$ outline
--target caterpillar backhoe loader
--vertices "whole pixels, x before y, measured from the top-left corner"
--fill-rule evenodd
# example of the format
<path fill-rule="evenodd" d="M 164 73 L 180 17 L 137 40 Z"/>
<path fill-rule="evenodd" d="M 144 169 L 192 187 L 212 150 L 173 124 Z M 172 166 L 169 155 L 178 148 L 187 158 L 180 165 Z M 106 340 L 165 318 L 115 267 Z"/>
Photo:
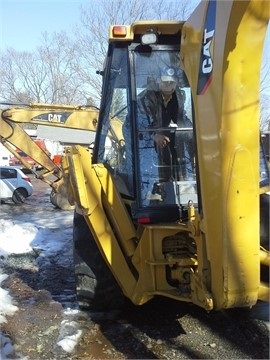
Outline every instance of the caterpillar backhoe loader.
<path fill-rule="evenodd" d="M 237 307 L 252 307 L 258 300 L 269 301 L 268 269 L 269 265 L 269 170 L 265 155 L 260 145 L 259 113 L 260 71 L 263 46 L 269 15 L 269 1 L 203 1 L 186 22 L 168 21 L 140 21 L 127 26 L 110 26 L 109 47 L 104 69 L 102 95 L 94 148 L 92 156 L 80 146 L 73 146 L 63 160 L 64 177 L 70 187 L 75 206 L 74 223 L 74 254 L 77 294 L 80 306 L 103 310 L 121 307 L 127 298 L 137 305 L 143 304 L 155 296 L 163 296 L 183 302 L 191 302 L 209 311 Z M 164 66 L 178 66 L 179 86 L 185 93 L 185 111 L 192 123 L 192 128 L 172 126 L 165 130 L 175 134 L 176 153 L 182 147 L 177 166 L 170 164 L 171 177 L 165 181 L 160 178 L 160 165 L 153 139 L 155 132 L 161 130 L 149 126 L 149 118 L 139 109 L 140 95 L 147 89 L 156 90 L 160 69 Z M 116 115 L 122 123 L 124 144 L 108 136 L 111 121 Z M 187 133 L 193 135 L 193 154 L 184 146 Z M 260 212 L 260 206 L 265 200 L 267 205 Z"/>
<path fill-rule="evenodd" d="M 108 52 L 103 70 L 99 72 L 103 77 L 102 95 L 92 156 L 83 146 L 76 145 L 63 157 L 61 168 L 70 203 L 75 205 L 73 233 L 75 271 L 78 302 L 80 306 L 99 310 L 120 309 L 127 299 L 136 305 L 142 305 L 156 296 L 164 296 L 182 302 L 191 302 L 209 311 L 237 307 L 252 307 L 260 300 L 269 302 L 269 168 L 260 140 L 259 116 L 260 72 L 264 39 L 269 18 L 269 3 L 265 1 L 212 1 L 202 1 L 186 22 L 170 21 L 141 21 L 128 25 L 115 25 L 110 27 Z M 141 96 L 147 91 L 157 92 L 162 67 L 177 68 L 178 84 L 185 103 L 183 114 L 192 122 L 190 128 L 172 124 L 164 130 L 151 125 L 151 117 L 140 107 Z M 154 141 L 155 134 L 163 130 L 174 137 L 176 159 L 165 165 L 160 163 L 157 148 Z M 116 117 L 121 125 L 121 137 L 110 130 Z M 171 175 L 165 179 L 159 175 L 164 170 Z"/>
<path fill-rule="evenodd" d="M 37 178 L 47 183 L 52 187 L 51 197 L 51 202 L 56 206 L 64 210 L 68 210 L 74 208 L 68 201 L 68 192 L 64 183 L 62 170 L 51 158 L 49 153 L 38 146 L 35 142 L 20 125 L 24 123 L 39 125 L 44 125 L 63 128 L 87 130 L 95 132 L 97 127 L 98 109 L 91 107 L 51 104 L 32 103 L 28 104 L 14 106 L 1 111 L 0 124 L 0 136 L 1 142 L 26 168 L 31 170 L 35 174 Z M 33 159 L 36 163 L 42 165 L 43 172 L 37 172 L 20 156 L 19 152 L 15 151 L 14 146 L 22 151 Z M 111 131 L 121 140 L 122 136 L 119 121 L 116 117 L 112 123 Z"/>

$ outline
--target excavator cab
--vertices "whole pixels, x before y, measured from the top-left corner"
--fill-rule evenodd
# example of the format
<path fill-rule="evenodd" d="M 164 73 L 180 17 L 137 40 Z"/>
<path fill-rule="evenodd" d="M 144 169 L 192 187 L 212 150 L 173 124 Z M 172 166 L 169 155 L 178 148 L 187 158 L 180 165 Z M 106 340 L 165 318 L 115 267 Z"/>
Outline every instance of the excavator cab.
<path fill-rule="evenodd" d="M 190 88 L 183 70 L 179 68 L 180 40 L 181 22 L 174 25 L 175 34 L 164 35 L 156 39 L 149 39 L 149 35 L 153 36 L 154 30 L 149 30 L 141 36 L 135 34 L 133 42 L 110 42 L 109 54 L 105 68 L 99 122 L 93 158 L 93 162 L 102 163 L 110 170 L 118 186 L 119 191 L 129 205 L 132 218 L 138 223 L 153 223 L 163 221 L 175 221 L 187 217 L 187 211 L 190 201 L 198 207 L 198 198 L 195 165 L 195 144 L 193 132 L 191 97 Z M 159 124 L 155 124 L 155 114 L 151 114 L 142 104 L 144 96 L 155 97 L 159 89 L 160 76 L 164 68 L 168 71 L 176 71 L 174 75 L 177 82 L 178 101 L 182 111 L 175 122 L 171 122 L 166 128 Z M 159 155 L 159 150 L 154 140 L 154 135 L 159 132 L 167 133 L 171 140 L 169 145 L 164 150 L 164 160 Z M 116 117 L 120 120 L 119 124 L 122 128 L 123 138 L 111 138 L 111 123 Z M 184 126 L 182 117 L 188 120 L 189 126 Z"/>

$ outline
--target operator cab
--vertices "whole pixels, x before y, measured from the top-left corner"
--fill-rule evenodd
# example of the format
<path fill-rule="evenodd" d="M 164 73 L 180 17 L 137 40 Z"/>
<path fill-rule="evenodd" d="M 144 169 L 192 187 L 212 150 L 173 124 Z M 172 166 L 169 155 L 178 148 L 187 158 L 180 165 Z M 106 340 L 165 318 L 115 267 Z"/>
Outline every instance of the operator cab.
<path fill-rule="evenodd" d="M 176 34 L 164 35 L 160 37 L 152 43 L 141 44 L 141 36 L 135 35 L 133 42 L 111 42 L 109 46 L 109 54 L 105 66 L 102 91 L 103 95 L 93 158 L 93 163 L 103 163 L 113 175 L 117 187 L 122 196 L 130 206 L 131 215 L 135 221 L 143 223 L 150 223 L 166 221 L 174 221 L 187 218 L 187 210 L 190 205 L 198 206 L 198 197 L 195 164 L 195 143 L 193 134 L 192 105 L 190 88 L 184 73 L 180 68 L 179 50 L 180 29 Z M 183 98 L 184 114 L 190 121 L 190 127 L 183 127 L 178 123 L 171 123 L 164 129 L 153 126 L 150 114 L 145 113 L 140 104 L 142 95 L 147 91 L 157 92 L 160 79 L 160 70 L 165 67 L 178 69 L 178 90 Z M 167 163 L 160 163 L 157 146 L 154 141 L 154 134 L 159 131 L 164 131 L 172 137 L 173 147 L 167 149 Z M 187 138 L 192 140 L 187 143 Z"/>

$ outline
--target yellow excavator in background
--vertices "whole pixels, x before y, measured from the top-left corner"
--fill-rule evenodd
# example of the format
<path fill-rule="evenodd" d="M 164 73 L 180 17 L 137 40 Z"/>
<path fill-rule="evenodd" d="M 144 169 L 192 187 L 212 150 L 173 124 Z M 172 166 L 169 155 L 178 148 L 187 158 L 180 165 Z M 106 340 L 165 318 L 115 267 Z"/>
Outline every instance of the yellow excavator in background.
<path fill-rule="evenodd" d="M 37 145 L 37 142 L 30 137 L 20 124 L 30 124 L 50 126 L 61 128 L 87 130 L 95 132 L 97 127 L 98 109 L 94 107 L 78 106 L 54 104 L 31 103 L 12 107 L 1 110 L 0 123 L 0 138 L 1 142 L 21 163 L 25 168 L 29 169 L 35 174 L 37 178 L 47 183 L 52 187 L 51 198 L 51 203 L 64 211 L 75 208 L 69 203 L 67 190 L 63 181 L 62 167 L 55 163 L 48 152 Z M 43 171 L 37 173 L 29 164 L 15 149 L 19 149 L 29 156 L 38 164 L 43 168 Z M 119 120 L 115 118 L 112 123 L 111 136 L 116 136 L 121 140 L 123 136 L 121 133 L 121 128 L 118 124 Z"/>
<path fill-rule="evenodd" d="M 269 301 L 269 169 L 264 151 L 260 143 L 259 110 L 261 60 L 266 30 L 269 19 L 269 1 L 217 1 L 213 0 L 201 2 L 187 21 L 141 21 L 128 25 L 114 25 L 110 27 L 108 54 L 102 74 L 103 78 L 102 95 L 92 156 L 83 146 L 75 145 L 63 156 L 61 168 L 70 203 L 75 205 L 73 233 L 76 286 L 79 305 L 97 310 L 120 309 L 128 299 L 138 306 L 157 296 L 164 296 L 180 302 L 191 302 L 209 311 L 239 307 L 252 307 L 259 301 Z M 151 115 L 142 111 L 140 104 L 141 96 L 148 91 L 153 95 L 157 92 L 163 67 L 167 69 L 166 82 L 177 68 L 178 86 L 185 101 L 185 110 L 182 114 L 190 119 L 192 126 L 187 128 L 178 123 L 165 128 L 153 126 Z M 176 161 L 161 165 L 154 140 L 156 133 L 170 134 L 174 140 Z M 121 126 L 121 136 L 112 136 L 111 129 L 115 117 Z M 7 117 L 7 111 L 4 115 L 10 128 L 13 116 Z M 166 178 L 159 176 L 164 170 L 171 175 Z"/>

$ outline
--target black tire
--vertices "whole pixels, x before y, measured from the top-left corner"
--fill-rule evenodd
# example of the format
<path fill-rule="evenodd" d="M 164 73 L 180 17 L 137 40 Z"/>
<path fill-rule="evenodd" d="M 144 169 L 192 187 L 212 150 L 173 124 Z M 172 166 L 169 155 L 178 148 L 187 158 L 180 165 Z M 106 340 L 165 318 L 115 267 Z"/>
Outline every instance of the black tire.
<path fill-rule="evenodd" d="M 26 189 L 22 188 L 17 188 L 13 193 L 12 200 L 15 204 L 19 204 L 24 203 L 26 198 L 28 197 L 28 193 L 27 193 Z"/>
<path fill-rule="evenodd" d="M 77 300 L 80 308 L 98 311 L 121 310 L 125 303 L 125 298 L 119 286 L 104 260 L 98 248 L 87 224 L 83 216 L 75 212 L 74 214 L 73 233 L 73 243 L 74 247 L 73 251 L 74 257 L 75 276 L 76 286 Z"/>

